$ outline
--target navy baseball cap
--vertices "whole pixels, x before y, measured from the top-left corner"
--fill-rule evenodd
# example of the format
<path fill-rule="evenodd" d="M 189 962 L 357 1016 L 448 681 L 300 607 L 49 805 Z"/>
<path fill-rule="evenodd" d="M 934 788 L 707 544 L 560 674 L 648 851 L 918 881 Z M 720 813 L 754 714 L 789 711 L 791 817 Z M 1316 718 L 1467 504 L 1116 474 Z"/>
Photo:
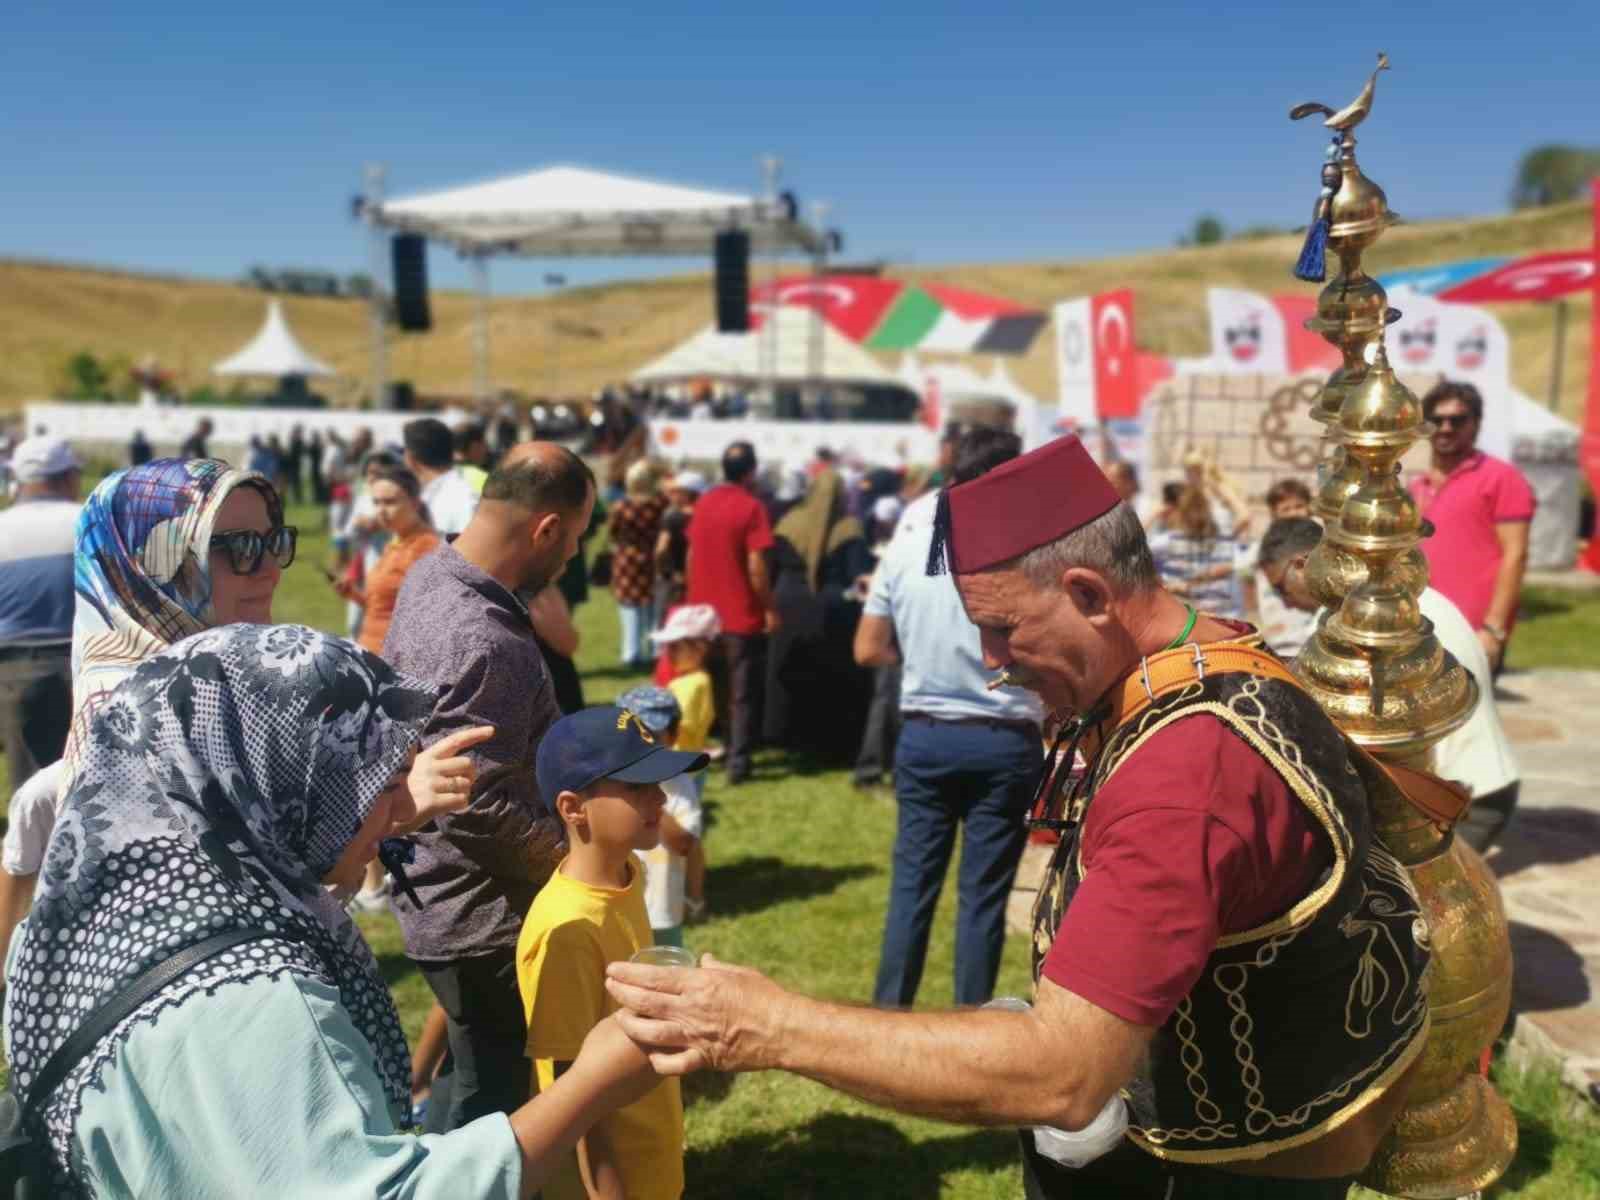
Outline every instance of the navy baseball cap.
<path fill-rule="evenodd" d="M 674 751 L 662 744 L 634 712 L 624 708 L 604 706 L 581 710 L 558 720 L 542 738 L 536 758 L 536 776 L 541 798 L 547 809 L 554 813 L 556 797 L 563 791 L 579 792 L 604 778 L 632 784 L 659 783 L 684 773 L 703 769 L 709 762 L 708 754 Z"/>

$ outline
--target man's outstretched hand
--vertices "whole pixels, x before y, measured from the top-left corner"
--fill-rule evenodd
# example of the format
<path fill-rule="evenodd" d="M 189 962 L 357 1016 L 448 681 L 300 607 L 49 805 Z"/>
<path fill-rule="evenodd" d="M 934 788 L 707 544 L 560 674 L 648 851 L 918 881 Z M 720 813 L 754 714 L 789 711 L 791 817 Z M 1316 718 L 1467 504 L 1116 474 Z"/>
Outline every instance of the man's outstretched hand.
<path fill-rule="evenodd" d="M 704 1068 L 730 1072 L 767 1069 L 777 1066 L 778 1031 L 788 993 L 756 970 L 724 963 L 705 953 L 698 968 L 672 968 L 613 961 L 607 968 L 607 989 L 622 1008 L 615 1016 L 624 1031 L 649 1054 L 652 1067 L 662 1075 L 682 1075 Z"/>

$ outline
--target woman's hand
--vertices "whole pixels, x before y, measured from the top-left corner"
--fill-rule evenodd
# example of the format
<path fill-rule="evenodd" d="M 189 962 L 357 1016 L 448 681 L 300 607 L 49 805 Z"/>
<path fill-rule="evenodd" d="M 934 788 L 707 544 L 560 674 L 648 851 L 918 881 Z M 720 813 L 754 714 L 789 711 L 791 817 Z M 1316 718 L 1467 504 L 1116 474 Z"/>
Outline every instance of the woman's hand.
<path fill-rule="evenodd" d="M 649 1055 L 623 1031 L 616 1016 L 612 1015 L 599 1022 L 587 1035 L 572 1070 L 592 1081 L 595 1087 L 603 1089 L 601 1103 L 608 1110 L 625 1107 L 649 1092 L 661 1080 L 650 1064 Z"/>
<path fill-rule="evenodd" d="M 473 760 L 465 755 L 464 751 L 493 737 L 496 728 L 492 726 L 477 726 L 452 733 L 417 754 L 407 778 L 407 782 L 415 808 L 415 817 L 404 824 L 403 833 L 418 828 L 439 816 L 462 809 L 468 804 L 476 777 L 476 768 Z"/>

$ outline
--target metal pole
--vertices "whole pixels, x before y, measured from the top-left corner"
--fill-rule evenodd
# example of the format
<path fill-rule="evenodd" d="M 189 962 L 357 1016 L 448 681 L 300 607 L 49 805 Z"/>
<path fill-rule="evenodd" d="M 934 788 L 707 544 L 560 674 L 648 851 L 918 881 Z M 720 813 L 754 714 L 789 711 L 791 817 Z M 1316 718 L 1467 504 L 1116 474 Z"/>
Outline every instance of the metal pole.
<path fill-rule="evenodd" d="M 482 252 L 473 252 L 470 256 L 475 295 L 474 350 L 474 393 L 481 410 L 490 403 L 490 313 L 491 297 L 489 272 L 487 255 Z"/>
<path fill-rule="evenodd" d="M 773 409 L 773 415 L 777 416 L 778 330 L 778 297 L 776 292 L 778 276 L 777 241 L 775 237 L 770 247 L 768 262 L 769 302 L 759 350 L 768 399 Z M 782 164 L 780 158 L 768 154 L 761 161 L 764 178 L 765 200 L 768 223 L 775 223 L 777 213 L 778 187 Z"/>
<path fill-rule="evenodd" d="M 550 312 L 547 326 L 549 338 L 548 354 L 551 380 L 550 386 L 553 398 L 559 402 L 559 345 L 555 314 L 555 301 L 559 288 L 565 285 L 568 279 L 561 273 L 546 273 L 543 280 L 549 290 Z"/>
<path fill-rule="evenodd" d="M 1551 370 L 1548 404 L 1551 411 L 1559 411 L 1562 390 L 1568 304 L 1565 299 L 1558 299 L 1555 303 L 1555 325 L 1553 358 Z"/>
<path fill-rule="evenodd" d="M 383 164 L 368 164 L 364 170 L 364 209 L 368 226 L 369 264 L 372 285 L 369 300 L 370 348 L 370 404 L 375 409 L 388 408 L 387 381 L 387 286 L 386 235 L 378 223 L 377 214 L 384 196 L 386 168 Z"/>
<path fill-rule="evenodd" d="M 808 349 L 808 371 L 813 380 L 819 403 L 825 384 L 823 379 L 825 346 L 824 333 L 825 314 L 822 307 L 814 307 L 812 311 L 812 322 L 809 331 L 810 337 Z M 820 299 L 817 290 L 826 274 L 826 235 L 819 240 L 812 262 L 813 300 Z M 825 229 L 830 205 L 824 201 L 818 201 L 813 207 L 817 229 Z M 820 295 L 821 303 L 826 304 L 826 293 Z"/>

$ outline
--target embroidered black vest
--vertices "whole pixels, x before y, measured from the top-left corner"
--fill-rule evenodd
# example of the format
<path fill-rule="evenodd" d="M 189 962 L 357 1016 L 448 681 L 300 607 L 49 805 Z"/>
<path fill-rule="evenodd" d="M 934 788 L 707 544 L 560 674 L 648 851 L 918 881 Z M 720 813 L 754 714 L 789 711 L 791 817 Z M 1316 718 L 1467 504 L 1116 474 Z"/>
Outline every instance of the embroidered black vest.
<path fill-rule="evenodd" d="M 1034 979 L 1083 875 L 1078 833 L 1096 792 L 1158 729 L 1201 713 L 1218 719 L 1269 763 L 1333 845 L 1333 863 L 1308 894 L 1268 925 L 1221 937 L 1195 985 L 1154 1037 L 1147 1067 L 1124 1093 L 1130 1105 L 1130 1136 L 1139 1147 L 1163 1159 L 1214 1164 L 1257 1158 L 1315 1140 L 1341 1123 L 1399 1077 L 1420 1051 L 1428 1026 L 1424 975 L 1429 961 L 1426 924 L 1407 872 L 1372 836 L 1366 789 L 1341 735 L 1310 696 L 1286 683 L 1243 673 L 1215 674 L 1159 699 L 1110 735 L 1068 801 L 1069 825 L 1041 886 L 1034 914 Z"/>

